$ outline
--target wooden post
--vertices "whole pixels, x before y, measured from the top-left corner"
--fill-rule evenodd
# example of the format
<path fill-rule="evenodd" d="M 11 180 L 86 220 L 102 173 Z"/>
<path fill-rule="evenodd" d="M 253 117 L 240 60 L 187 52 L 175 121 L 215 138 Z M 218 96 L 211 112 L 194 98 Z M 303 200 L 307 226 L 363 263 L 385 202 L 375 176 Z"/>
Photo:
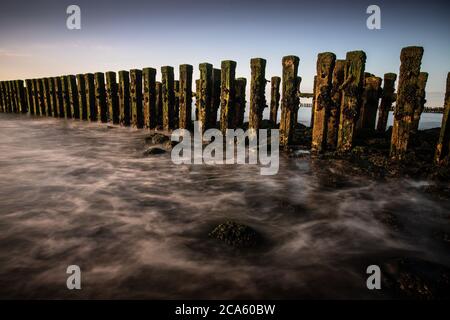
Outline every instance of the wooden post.
<path fill-rule="evenodd" d="M 7 81 L 3 81 L 2 84 L 4 99 L 3 97 L 5 105 L 4 106 L 4 111 L 5 113 L 9 113 L 10 111 L 10 103 L 8 89 Z"/>
<path fill-rule="evenodd" d="M 221 106 L 220 123 L 220 128 L 223 134 L 225 134 L 227 129 L 234 129 L 234 115 L 236 114 L 235 107 L 235 71 L 237 63 L 234 61 L 229 60 L 221 61 L 221 87 L 220 102 Z"/>
<path fill-rule="evenodd" d="M 237 78 L 235 82 L 235 113 L 233 117 L 234 119 L 234 123 L 233 127 L 236 128 L 243 128 L 245 110 L 246 104 L 246 86 L 247 82 L 246 78 Z"/>
<path fill-rule="evenodd" d="M 300 104 L 300 97 L 301 93 L 300 88 L 301 87 L 302 77 L 298 76 L 297 78 L 296 87 L 297 87 L 296 92 L 296 110 L 294 113 L 294 126 L 297 127 L 298 123 L 298 115 Z"/>
<path fill-rule="evenodd" d="M 112 122 L 114 124 L 119 124 L 119 106 L 118 91 L 118 87 L 116 79 L 116 73 L 111 71 L 105 73 L 106 79 L 106 90 L 108 109 L 108 122 Z"/>
<path fill-rule="evenodd" d="M 444 110 L 441 127 L 439 139 L 436 147 L 435 158 L 435 163 L 438 165 L 450 165 L 450 71 L 447 75 L 446 90 L 444 106 Z"/>
<path fill-rule="evenodd" d="M 266 81 L 265 76 L 266 60 L 261 58 L 252 58 L 251 61 L 251 69 L 250 98 L 249 121 L 249 128 L 256 130 L 257 133 L 261 124 L 264 109 L 267 107 L 265 97 L 265 91 Z"/>
<path fill-rule="evenodd" d="M 364 81 L 364 73 L 366 58 L 365 52 L 361 51 L 353 51 L 346 54 L 346 62 L 344 74 L 344 78 L 341 107 L 340 114 L 340 123 L 339 125 L 337 151 L 344 152 L 351 150 L 356 132 L 356 124 L 361 104 L 361 98 Z"/>
<path fill-rule="evenodd" d="M 311 151 L 317 153 L 322 152 L 326 148 L 328 123 L 328 119 L 332 106 L 331 93 L 333 72 L 336 58 L 335 54 L 328 52 L 323 53 L 319 53 L 318 56 L 316 68 L 317 74 L 317 80 L 315 92 L 316 96 L 315 95 L 314 116 L 314 122 L 312 134 L 312 138 Z"/>
<path fill-rule="evenodd" d="M 175 80 L 174 83 L 174 111 L 173 124 L 173 128 L 176 129 L 179 127 L 179 94 L 180 84 L 179 80 Z"/>
<path fill-rule="evenodd" d="M 67 76 L 68 82 L 68 87 L 70 104 L 71 114 L 73 119 L 80 119 L 80 110 L 78 96 L 78 90 L 77 86 L 76 77 L 73 75 L 69 75 Z"/>
<path fill-rule="evenodd" d="M 345 60 L 336 60 L 335 65 L 333 72 L 331 94 L 331 108 L 329 114 L 327 126 L 327 149 L 332 150 L 336 149 L 337 143 L 339 125 L 340 113 L 340 107 L 342 95 L 341 87 L 344 81 Z"/>
<path fill-rule="evenodd" d="M 364 82 L 364 86 L 362 98 L 362 102 L 361 106 L 360 113 L 356 126 L 358 130 L 374 130 L 375 126 L 379 99 L 381 95 L 381 87 L 382 79 L 371 74 L 366 74 Z"/>
<path fill-rule="evenodd" d="M 156 82 L 155 90 L 156 98 L 156 104 L 155 102 L 156 110 L 156 116 L 157 124 L 156 122 L 157 127 L 162 128 L 163 124 L 163 102 L 162 83 L 160 82 Z"/>
<path fill-rule="evenodd" d="M 38 79 L 38 90 L 39 104 L 40 114 L 41 116 L 45 116 L 46 114 L 45 97 L 44 84 L 44 79 L 40 78 L 42 79 Z"/>
<path fill-rule="evenodd" d="M 8 113 L 12 113 L 13 111 L 13 101 L 11 89 L 11 83 L 10 81 L 6 81 L 5 83 L 5 87 L 7 99 L 7 111 Z"/>
<path fill-rule="evenodd" d="M 316 89 L 317 79 L 317 75 L 314 76 L 313 85 L 313 91 L 312 102 L 311 113 L 310 124 L 310 128 L 313 129 L 314 123 L 314 109 L 316 93 L 315 91 Z"/>
<path fill-rule="evenodd" d="M 86 85 L 85 78 L 83 74 L 77 74 L 76 76 L 78 92 L 79 111 L 80 115 L 79 116 L 80 120 L 86 120 L 88 119 L 87 114 L 87 104 L 86 89 Z"/>
<path fill-rule="evenodd" d="M 414 112 L 418 104 L 417 89 L 418 91 L 418 81 L 423 53 L 423 47 L 407 47 L 402 49 L 400 58 L 401 62 L 398 87 L 398 91 L 396 107 L 394 113 L 394 121 L 391 140 L 391 157 L 396 160 L 403 160 L 410 141 L 410 135 L 414 116 Z"/>
<path fill-rule="evenodd" d="M 144 98 L 144 127 L 152 129 L 156 127 L 156 87 L 155 89 L 156 81 L 156 76 L 157 70 L 153 68 L 143 68 Z"/>
<path fill-rule="evenodd" d="M 211 127 L 216 127 L 217 125 L 218 118 L 221 100 L 221 69 L 215 69 L 214 67 L 213 72 L 213 78 L 212 99 L 212 108 L 211 123 Z M 220 123 L 220 118 L 219 121 Z"/>
<path fill-rule="evenodd" d="M 57 76 L 59 77 L 55 77 L 56 90 L 57 106 L 58 114 L 60 118 L 64 118 L 64 104 L 63 99 L 62 84 L 61 77 Z"/>
<path fill-rule="evenodd" d="M 191 115 L 192 109 L 192 80 L 193 66 L 191 65 L 185 64 L 180 66 L 180 94 L 179 101 L 180 105 L 179 118 L 179 129 L 191 129 L 192 125 Z"/>
<path fill-rule="evenodd" d="M 104 73 L 98 72 L 97 71 L 94 75 L 95 95 L 96 105 L 97 117 L 97 121 L 101 121 L 102 123 L 106 123 L 107 121 L 107 104 L 106 97 L 105 80 Z"/>
<path fill-rule="evenodd" d="M 281 108 L 280 131 L 280 145 L 285 147 L 292 144 L 294 131 L 296 125 L 294 121 L 297 107 L 297 75 L 299 63 L 299 58 L 296 56 L 285 56 L 282 60 L 283 73 L 282 76 L 282 101 Z"/>
<path fill-rule="evenodd" d="M 281 78 L 276 76 L 275 76 L 271 78 L 271 93 L 270 114 L 270 120 L 275 126 L 277 123 L 277 116 L 279 107 L 280 97 L 280 88 Z"/>
<path fill-rule="evenodd" d="M 414 118 L 413 120 L 412 131 L 417 133 L 421 116 L 421 115 L 425 107 L 426 99 L 426 91 L 425 91 L 428 78 L 428 73 L 426 72 L 422 72 L 419 74 L 418 81 L 418 89 L 417 94 L 418 104 L 414 112 Z"/>
<path fill-rule="evenodd" d="M 175 107 L 174 84 L 174 71 L 173 67 L 169 66 L 161 66 L 162 82 L 162 88 L 163 110 L 163 126 L 164 130 L 170 130 L 174 128 Z"/>
<path fill-rule="evenodd" d="M 56 86 L 56 82 L 54 77 L 50 77 L 52 78 L 49 78 L 49 83 L 50 99 L 50 103 L 53 117 L 58 117 L 57 101 Z"/>
<path fill-rule="evenodd" d="M 2 113 L 6 112 L 5 109 L 5 104 L 3 88 L 3 81 L 0 81 L 0 112 L 2 112 Z"/>
<path fill-rule="evenodd" d="M 84 75 L 85 83 L 86 95 L 87 115 L 87 119 L 92 122 L 97 121 L 96 99 L 95 87 L 94 74 L 90 73 L 88 73 Z"/>
<path fill-rule="evenodd" d="M 64 119 L 68 119 L 72 118 L 72 115 L 70 103 L 69 81 L 69 77 L 66 75 L 61 77 L 62 85 L 63 106 L 64 114 Z"/>
<path fill-rule="evenodd" d="M 195 94 L 195 99 L 196 97 L 195 104 L 195 120 L 198 121 L 199 121 L 199 117 L 200 99 L 200 95 L 201 97 L 200 90 L 201 84 L 200 79 L 196 79 L 198 80 L 195 80 L 196 89 Z"/>
<path fill-rule="evenodd" d="M 25 90 L 24 83 L 24 81 L 22 80 L 17 80 L 16 83 L 17 87 L 17 91 L 19 104 L 19 112 L 22 113 L 27 113 L 28 111 L 28 107 Z"/>
<path fill-rule="evenodd" d="M 378 118 L 377 125 L 377 131 L 383 133 L 386 131 L 388 116 L 392 106 L 392 104 L 395 100 L 395 83 L 398 76 L 394 73 L 385 73 L 384 76 L 382 96 L 379 108 Z"/>
<path fill-rule="evenodd" d="M 202 133 L 209 128 L 209 124 L 211 123 L 210 117 L 211 119 L 212 91 L 212 65 L 208 63 L 203 63 L 199 65 L 200 74 L 199 89 L 200 98 L 199 96 L 199 119 L 198 119 L 201 123 L 201 131 Z M 223 71 L 222 74 L 223 77 Z"/>
<path fill-rule="evenodd" d="M 46 116 L 51 117 L 53 116 L 53 114 L 51 106 L 51 102 L 50 89 L 49 78 L 43 78 L 43 95 L 45 110 L 45 112 L 44 112 Z"/>
<path fill-rule="evenodd" d="M 119 119 L 120 125 L 125 126 L 130 126 L 130 88 L 129 71 L 119 71 L 119 111 L 120 109 L 119 115 Z"/>
<path fill-rule="evenodd" d="M 142 71 L 137 69 L 131 69 L 130 72 L 130 89 L 131 111 L 131 126 L 137 128 L 143 128 L 143 116 L 142 93 Z"/>
<path fill-rule="evenodd" d="M 18 105 L 17 92 L 15 82 L 13 79 L 11 82 L 10 80 L 11 93 L 13 104 L 13 113 L 18 113 L 19 106 Z"/>

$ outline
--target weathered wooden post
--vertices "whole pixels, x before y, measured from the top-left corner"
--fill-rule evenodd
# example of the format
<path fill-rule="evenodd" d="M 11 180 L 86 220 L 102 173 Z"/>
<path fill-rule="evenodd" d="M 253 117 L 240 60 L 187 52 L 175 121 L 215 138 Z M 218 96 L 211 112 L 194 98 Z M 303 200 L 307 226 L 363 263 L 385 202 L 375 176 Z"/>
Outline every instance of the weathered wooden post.
<path fill-rule="evenodd" d="M 96 72 L 94 75 L 95 95 L 96 105 L 97 117 L 97 121 L 101 121 L 102 123 L 106 123 L 107 121 L 107 104 L 106 97 L 105 80 L 104 73 L 100 72 Z"/>
<path fill-rule="evenodd" d="M 28 111 L 28 106 L 27 102 L 25 89 L 23 80 L 17 80 L 17 88 L 19 104 L 19 112 L 22 113 L 27 113 Z"/>
<path fill-rule="evenodd" d="M 233 118 L 234 118 L 234 122 L 233 127 L 236 128 L 243 128 L 245 110 L 246 104 L 247 103 L 246 98 L 246 86 L 247 82 L 246 78 L 237 78 L 235 82 L 235 112 Z"/>
<path fill-rule="evenodd" d="M 315 91 L 315 105 L 313 106 L 314 116 L 314 122 L 312 134 L 312 139 L 311 150 L 316 153 L 324 151 L 326 147 L 328 123 L 328 119 L 332 106 L 331 94 L 332 84 L 332 77 L 336 58 L 335 54 L 328 52 L 320 53 L 319 52 L 316 67 L 317 73 L 317 81 Z"/>
<path fill-rule="evenodd" d="M 40 116 L 45 116 L 46 114 L 45 100 L 44 87 L 44 82 L 42 78 L 37 80 L 38 82 L 38 96 L 39 102 Z"/>
<path fill-rule="evenodd" d="M 179 127 L 179 94 L 180 84 L 179 80 L 175 80 L 174 83 L 174 111 L 173 124 L 173 128 L 176 129 Z"/>
<path fill-rule="evenodd" d="M 211 122 L 210 126 L 212 127 L 216 127 L 219 113 L 221 97 L 221 69 L 215 69 L 214 67 L 213 72 L 213 82 L 212 95 Z M 220 118 L 219 121 L 220 123 Z"/>
<path fill-rule="evenodd" d="M 8 86 L 7 81 L 3 81 L 2 84 L 4 97 L 4 101 L 5 105 L 4 108 L 4 112 L 9 113 L 10 111 L 10 102 L 9 97 Z"/>
<path fill-rule="evenodd" d="M 70 104 L 71 114 L 73 119 L 80 119 L 80 111 L 78 95 L 78 90 L 77 86 L 76 77 L 73 75 L 69 75 L 67 76 L 68 82 L 68 87 Z"/>
<path fill-rule="evenodd" d="M 106 90 L 108 109 L 108 122 L 112 122 L 114 124 L 119 124 L 119 106 L 118 91 L 118 87 L 116 79 L 116 73 L 110 71 L 105 73 L 106 79 Z"/>
<path fill-rule="evenodd" d="M 201 123 L 201 133 L 208 129 L 211 122 L 210 118 L 212 113 L 211 111 L 212 99 L 212 70 L 213 68 L 211 64 L 207 63 L 203 63 L 199 65 L 200 74 L 199 89 L 199 102 L 198 119 Z M 223 71 L 222 74 L 223 77 Z"/>
<path fill-rule="evenodd" d="M 220 123 L 220 128 L 222 133 L 226 134 L 226 129 L 230 129 L 234 128 L 234 117 L 236 113 L 235 110 L 235 71 L 237 63 L 234 61 L 229 60 L 221 61 L 221 87 L 220 102 L 221 106 Z"/>
<path fill-rule="evenodd" d="M 435 157 L 435 163 L 438 165 L 450 165 L 450 71 L 447 75 L 446 90 L 444 106 L 444 110 L 443 114 L 441 127 L 440 134 L 436 148 Z"/>
<path fill-rule="evenodd" d="M 361 105 L 361 98 L 364 81 L 364 73 L 366 58 L 365 52 L 361 51 L 353 51 L 346 54 L 346 62 L 344 76 L 344 82 L 342 86 L 342 98 L 340 114 L 340 122 L 338 134 L 338 139 L 337 150 L 341 152 L 349 151 L 352 147 L 356 132 L 356 123 Z"/>
<path fill-rule="evenodd" d="M 6 81 L 5 84 L 6 93 L 7 99 L 7 111 L 8 113 L 12 113 L 13 111 L 13 101 L 11 89 L 11 85 L 10 81 Z"/>
<path fill-rule="evenodd" d="M 57 111 L 60 118 L 64 118 L 64 105 L 63 98 L 62 85 L 61 76 L 60 78 L 59 76 L 54 78 L 55 83 L 56 97 L 56 102 L 57 100 L 56 107 Z"/>
<path fill-rule="evenodd" d="M 331 93 L 331 108 L 329 114 L 327 126 L 327 149 L 332 150 L 336 149 L 337 144 L 339 124 L 340 114 L 340 107 L 342 95 L 341 87 L 344 81 L 345 60 L 336 60 L 335 65 L 333 72 L 332 84 Z"/>
<path fill-rule="evenodd" d="M 5 103 L 3 89 L 3 81 L 0 81 L 0 112 L 4 113 L 5 111 L 6 113 L 5 108 Z"/>
<path fill-rule="evenodd" d="M 169 66 L 161 66 L 162 82 L 162 89 L 163 111 L 163 126 L 164 130 L 170 130 L 174 128 L 175 108 L 174 82 L 174 71 L 173 67 Z"/>
<path fill-rule="evenodd" d="M 156 123 L 157 127 L 162 128 L 163 124 L 163 102 L 162 83 L 160 82 L 156 82 L 155 90 L 156 98 L 156 104 L 155 102 L 156 110 Z"/>
<path fill-rule="evenodd" d="M 7 93 L 5 89 L 5 81 L 1 81 L 0 84 L 0 89 L 2 97 L 2 112 L 6 113 L 7 111 L 8 113 L 7 98 Z"/>
<path fill-rule="evenodd" d="M 285 56 L 282 60 L 283 73 L 282 74 L 282 101 L 281 108 L 280 131 L 280 145 L 285 147 L 292 144 L 295 127 L 295 113 L 297 110 L 297 75 L 299 63 L 299 58 L 296 56 Z"/>
<path fill-rule="evenodd" d="M 310 124 L 310 128 L 313 129 L 314 121 L 314 109 L 316 93 L 316 91 L 315 93 L 317 81 L 317 77 L 315 74 L 313 82 L 313 91 L 312 102 L 311 113 Z"/>
<path fill-rule="evenodd" d="M 281 78 L 276 76 L 275 76 L 271 78 L 271 93 L 270 114 L 270 120 L 275 126 L 277 123 L 277 116 L 279 107 L 280 97 L 280 88 Z"/>
<path fill-rule="evenodd" d="M 153 68 L 143 68 L 143 82 L 144 86 L 143 90 L 144 94 L 144 127 L 152 129 L 156 127 L 156 77 L 157 70 Z"/>
<path fill-rule="evenodd" d="M 257 133 L 260 127 L 263 115 L 263 112 L 266 107 L 265 90 L 266 83 L 265 74 L 266 60 L 261 58 L 252 58 L 251 61 L 250 103 L 249 116 L 249 129 L 254 129 Z"/>
<path fill-rule="evenodd" d="M 95 87 L 94 74 L 90 73 L 88 73 L 84 75 L 85 82 L 87 113 L 87 119 L 92 122 L 97 121 L 96 99 Z"/>
<path fill-rule="evenodd" d="M 193 65 L 184 64 L 180 66 L 180 72 L 179 109 L 179 129 L 191 129 L 192 125 L 191 115 L 192 109 L 192 83 Z"/>
<path fill-rule="evenodd" d="M 61 77 L 62 87 L 63 106 L 64 116 L 65 119 L 69 119 L 72 118 L 71 108 L 70 103 L 69 82 L 69 77 L 66 75 Z"/>
<path fill-rule="evenodd" d="M 360 114 L 356 126 L 358 130 L 374 130 L 375 126 L 379 99 L 381 95 L 381 87 L 382 79 L 373 75 L 373 74 L 366 73 L 364 84 Z"/>
<path fill-rule="evenodd" d="M 428 73 L 426 72 L 420 72 L 417 83 L 418 85 L 418 89 L 417 94 L 418 104 L 414 112 L 414 117 L 413 121 L 412 130 L 413 132 L 417 132 L 419 125 L 421 115 L 425 107 L 426 99 L 426 91 L 425 91 L 428 78 Z"/>
<path fill-rule="evenodd" d="M 52 112 L 52 116 L 54 117 L 58 117 L 57 100 L 56 89 L 56 85 L 55 78 L 51 77 L 50 79 L 49 77 L 49 82 L 50 100 L 50 104 Z"/>
<path fill-rule="evenodd" d="M 131 69 L 130 72 L 130 89 L 131 111 L 131 126 L 137 128 L 143 128 L 143 116 L 142 93 L 142 71 L 137 69 Z"/>
<path fill-rule="evenodd" d="M 195 82 L 196 87 L 195 90 L 195 120 L 198 121 L 199 121 L 199 117 L 200 99 L 201 94 L 200 92 L 201 84 L 200 79 L 195 80 Z"/>
<path fill-rule="evenodd" d="M 16 82 L 17 81 L 13 80 L 9 83 L 11 83 L 11 89 L 13 101 L 13 111 L 14 113 L 18 113 L 19 111 L 19 104 L 17 96 Z"/>
<path fill-rule="evenodd" d="M 388 116 L 392 106 L 392 104 L 395 100 L 395 83 L 398 76 L 394 73 L 385 73 L 384 76 L 382 96 L 379 108 L 377 126 L 377 131 L 382 133 L 386 131 Z"/>
<path fill-rule="evenodd" d="M 130 88 L 129 71 L 118 71 L 119 77 L 119 119 L 120 125 L 125 126 L 130 126 Z"/>
<path fill-rule="evenodd" d="M 86 87 L 85 78 L 83 74 L 77 74 L 76 76 L 78 92 L 79 110 L 79 114 L 80 112 L 79 118 L 82 120 L 86 120 L 88 119 L 87 114 L 87 106 Z"/>
<path fill-rule="evenodd" d="M 410 140 L 410 135 L 414 116 L 414 112 L 419 103 L 417 95 L 418 85 L 418 81 L 423 53 L 423 47 L 407 47 L 402 49 L 400 58 L 401 62 L 400 69 L 396 107 L 394 113 L 394 121 L 391 140 L 391 152 L 390 154 L 393 159 L 399 160 L 403 159 L 408 148 Z"/>
<path fill-rule="evenodd" d="M 294 113 L 294 127 L 296 127 L 298 123 L 298 114 L 300 106 L 300 99 L 301 93 L 300 86 L 301 88 L 302 77 L 298 76 L 297 78 L 296 87 L 297 87 L 296 92 L 297 92 L 296 97 L 297 97 L 296 102 L 296 110 Z"/>
<path fill-rule="evenodd" d="M 51 106 L 50 86 L 49 82 L 49 78 L 44 78 L 42 79 L 43 83 L 43 95 L 45 110 L 44 114 L 49 117 L 51 117 L 53 116 L 53 112 Z"/>

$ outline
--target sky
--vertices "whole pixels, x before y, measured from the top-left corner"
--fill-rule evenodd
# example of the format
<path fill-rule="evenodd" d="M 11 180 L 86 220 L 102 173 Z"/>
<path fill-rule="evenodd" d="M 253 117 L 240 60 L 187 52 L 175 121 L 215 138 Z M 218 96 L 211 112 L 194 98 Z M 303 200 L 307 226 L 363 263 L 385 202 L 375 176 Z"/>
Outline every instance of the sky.
<path fill-rule="evenodd" d="M 164 65 L 174 66 L 177 78 L 179 64 L 188 63 L 194 65 L 194 78 L 198 77 L 198 63 L 209 62 L 219 69 L 221 60 L 237 60 L 236 76 L 250 77 L 250 58 L 258 57 L 267 59 L 266 78 L 281 74 L 281 58 L 286 55 L 296 55 L 300 57 L 299 74 L 303 78 L 301 90 L 305 92 L 312 92 L 313 77 L 315 73 L 317 54 L 326 51 L 334 52 L 338 58 L 345 58 L 346 51 L 363 50 L 367 53 L 366 71 L 382 76 L 386 72 L 398 72 L 400 64 L 399 56 L 402 47 L 413 45 L 423 46 L 425 50 L 421 70 L 429 72 L 427 92 L 444 92 L 445 80 L 450 67 L 450 2 L 441 0 L 411 1 L 390 1 L 372 0 L 368 1 L 328 0 L 317 1 L 287 0 L 219 0 L 125 0 L 121 1 L 105 0 L 52 0 L 18 1 L 0 0 L 0 80 L 35 78 L 79 73 L 127 70 L 135 68 L 152 67 L 159 69 Z M 69 30 L 66 26 L 67 14 L 66 9 L 71 3 L 81 7 L 81 30 Z M 367 15 L 366 10 L 370 4 L 377 4 L 381 10 L 381 30 L 369 30 L 366 26 Z"/>

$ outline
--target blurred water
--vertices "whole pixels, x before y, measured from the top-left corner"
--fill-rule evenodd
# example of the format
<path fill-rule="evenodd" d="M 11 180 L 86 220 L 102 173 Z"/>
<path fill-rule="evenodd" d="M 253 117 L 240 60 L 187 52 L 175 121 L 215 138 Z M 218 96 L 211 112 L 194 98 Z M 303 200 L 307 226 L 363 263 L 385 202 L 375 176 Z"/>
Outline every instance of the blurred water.
<path fill-rule="evenodd" d="M 406 180 L 375 181 L 367 178 L 346 176 L 338 161 L 333 169 L 319 161 L 281 157 L 279 174 L 274 176 L 259 176 L 259 166 L 179 166 L 171 163 L 169 154 L 150 157 L 143 157 L 145 131 L 75 121 L 0 114 L 0 298 L 321 298 L 366 298 L 383 297 L 385 293 L 366 290 L 366 267 L 370 264 L 380 264 L 391 257 L 417 257 L 450 266 L 448 251 L 434 236 L 436 228 L 448 228 L 450 204 L 424 195 L 419 189 L 425 182 Z M 255 250 L 245 251 L 232 249 L 208 237 L 208 231 L 227 219 L 233 219 L 251 226 L 263 234 L 267 244 Z M 66 267 L 72 264 L 80 265 L 82 272 L 82 291 L 66 290 Z M 380 220 L 387 215 L 394 217 L 401 227 L 398 231 Z"/>

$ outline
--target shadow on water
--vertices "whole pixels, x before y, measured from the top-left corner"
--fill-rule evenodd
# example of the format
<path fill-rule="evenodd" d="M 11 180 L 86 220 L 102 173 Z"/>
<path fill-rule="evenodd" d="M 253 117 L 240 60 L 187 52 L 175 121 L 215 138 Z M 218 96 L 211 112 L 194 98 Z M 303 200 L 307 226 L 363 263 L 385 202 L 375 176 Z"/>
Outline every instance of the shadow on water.
<path fill-rule="evenodd" d="M 309 159 L 293 159 L 281 155 L 279 173 L 274 176 L 260 176 L 258 166 L 200 166 L 174 165 L 170 160 L 170 154 L 143 157 L 145 131 L 81 122 L 1 114 L 0 122 L 0 298 L 326 298 L 384 298 L 393 296 L 391 291 L 369 291 L 366 287 L 366 267 L 370 264 L 383 264 L 397 258 L 420 259 L 449 268 L 448 244 L 435 236 L 437 230 L 449 234 L 449 203 L 425 196 L 420 190 L 421 181 L 399 180 L 377 181 L 369 178 L 338 175 L 319 163 L 311 164 Z M 263 234 L 265 245 L 255 249 L 238 250 L 208 237 L 208 233 L 217 225 L 229 219 L 246 224 Z M 66 287 L 66 267 L 73 264 L 80 265 L 82 272 L 82 291 L 69 291 Z"/>

